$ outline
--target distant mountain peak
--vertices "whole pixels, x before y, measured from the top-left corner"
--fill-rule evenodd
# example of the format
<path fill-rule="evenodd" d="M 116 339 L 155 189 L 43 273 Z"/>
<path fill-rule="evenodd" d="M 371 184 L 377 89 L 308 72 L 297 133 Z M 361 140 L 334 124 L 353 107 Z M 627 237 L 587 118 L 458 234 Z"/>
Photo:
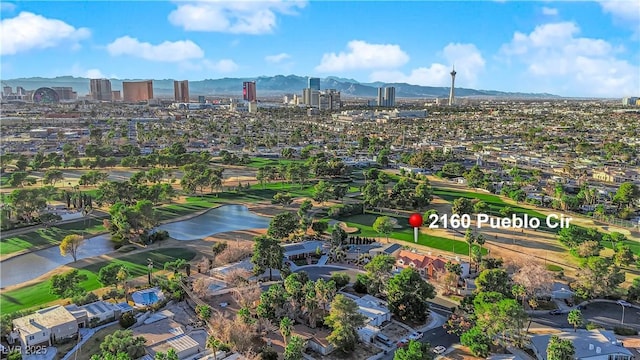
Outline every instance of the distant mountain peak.
<path fill-rule="evenodd" d="M 274 95 L 291 93 L 302 94 L 302 90 L 308 86 L 308 76 L 291 75 L 256 76 L 258 77 L 207 79 L 189 82 L 190 94 L 194 96 L 200 95 L 239 96 L 242 92 L 242 81 L 256 81 L 258 96 Z M 345 96 L 366 97 L 377 97 L 377 87 L 396 86 L 396 98 L 423 98 L 448 97 L 449 87 L 435 87 L 415 85 L 404 83 L 385 83 L 381 82 L 361 83 L 352 79 L 329 76 L 321 79 L 321 89 L 331 88 L 342 92 Z M 87 95 L 89 91 L 89 78 L 66 76 L 59 76 L 54 78 L 33 77 L 3 80 L 3 84 L 14 87 L 20 86 L 28 90 L 34 90 L 41 87 L 72 87 L 81 96 Z M 481 90 L 462 88 L 456 88 L 456 97 L 489 97 L 512 98 L 558 98 L 558 96 L 546 93 L 531 93 L 505 92 L 493 90 Z M 160 97 L 173 96 L 173 79 L 155 79 L 154 84 L 154 94 Z M 130 79 L 112 79 L 112 90 L 122 90 L 122 82 Z"/>

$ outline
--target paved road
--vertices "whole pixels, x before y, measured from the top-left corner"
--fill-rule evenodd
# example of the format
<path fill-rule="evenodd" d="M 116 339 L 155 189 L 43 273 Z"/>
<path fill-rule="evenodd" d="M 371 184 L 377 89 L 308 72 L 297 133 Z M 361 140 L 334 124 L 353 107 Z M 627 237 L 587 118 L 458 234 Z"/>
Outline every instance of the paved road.
<path fill-rule="evenodd" d="M 441 325 L 425 332 L 423 338 L 419 341 L 425 343 L 429 343 L 432 348 L 442 345 L 448 349 L 453 345 L 459 342 L 459 337 L 455 335 L 447 333 L 447 332 Z M 391 360 L 394 358 L 395 350 L 390 352 L 381 358 L 383 360 Z M 447 318 L 449 315 L 449 313 L 438 310 L 433 309 L 433 311 Z"/>
<path fill-rule="evenodd" d="M 614 303 L 596 302 L 587 305 L 587 308 L 581 311 L 587 323 L 591 321 L 610 327 L 620 326 L 622 318 L 622 306 Z M 534 315 L 531 316 L 535 322 L 544 325 L 559 328 L 569 328 L 573 327 L 567 322 L 567 314 L 555 315 L 546 314 Z M 640 310 L 633 308 L 625 308 L 624 315 L 624 325 L 640 326 Z"/>

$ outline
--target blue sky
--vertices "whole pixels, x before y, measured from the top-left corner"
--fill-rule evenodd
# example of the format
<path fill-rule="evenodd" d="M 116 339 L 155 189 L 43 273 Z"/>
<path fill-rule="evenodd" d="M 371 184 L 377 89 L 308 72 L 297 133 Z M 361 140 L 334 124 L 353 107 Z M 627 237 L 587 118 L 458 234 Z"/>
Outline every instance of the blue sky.
<path fill-rule="evenodd" d="M 176 79 L 198 80 L 211 78 L 290 74 L 306 76 L 339 76 L 362 81 L 405 82 L 418 85 L 449 86 L 451 65 L 456 64 L 456 86 L 507 91 L 544 92 L 567 96 L 619 97 L 640 94 L 640 0 L 569 1 L 393 1 L 245 1 L 206 1 L 22 1 L 1 3 L 1 79 L 37 76 L 50 77 L 66 75 L 93 77 Z"/>

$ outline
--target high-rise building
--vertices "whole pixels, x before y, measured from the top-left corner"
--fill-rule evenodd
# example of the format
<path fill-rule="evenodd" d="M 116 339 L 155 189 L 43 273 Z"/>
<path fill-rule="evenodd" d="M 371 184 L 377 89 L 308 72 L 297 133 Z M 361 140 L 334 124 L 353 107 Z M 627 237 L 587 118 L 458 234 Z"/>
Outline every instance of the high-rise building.
<path fill-rule="evenodd" d="M 376 104 L 381 107 L 391 107 L 395 106 L 395 87 L 387 87 L 383 88 L 378 88 Z"/>
<path fill-rule="evenodd" d="M 450 74 L 451 76 L 451 85 L 449 99 L 449 106 L 453 106 L 455 103 L 455 90 L 454 92 L 455 86 L 455 80 L 456 72 L 454 67 L 452 67 L 452 70 Z"/>
<path fill-rule="evenodd" d="M 112 101 L 120 101 L 122 100 L 121 95 L 121 91 L 117 90 L 113 91 L 112 92 Z"/>
<path fill-rule="evenodd" d="M 3 89 L 3 94 L 4 96 L 8 96 L 12 94 L 12 87 L 10 86 L 4 86 Z"/>
<path fill-rule="evenodd" d="M 61 101 L 67 101 L 76 100 L 77 98 L 77 93 L 73 91 L 73 87 L 52 87 L 53 90 L 57 92 Z"/>
<path fill-rule="evenodd" d="M 381 87 L 377 89 L 377 106 L 384 106 L 384 88 Z"/>
<path fill-rule="evenodd" d="M 102 101 L 112 101 L 112 90 L 111 83 L 109 79 L 90 79 L 90 88 L 91 96 L 93 100 Z"/>
<path fill-rule="evenodd" d="M 340 109 L 341 105 L 340 92 L 333 89 L 329 89 L 321 92 L 319 94 L 318 106 L 319 110 L 336 110 Z"/>
<path fill-rule="evenodd" d="M 146 81 L 123 82 L 123 98 L 124 102 L 128 102 L 132 103 L 136 102 L 147 101 L 153 98 L 153 80 L 144 80 Z"/>
<path fill-rule="evenodd" d="M 26 95 L 26 92 L 24 88 L 20 86 L 17 86 L 16 89 L 16 94 L 20 96 Z"/>
<path fill-rule="evenodd" d="M 384 100 L 385 106 L 390 107 L 391 107 L 395 106 L 395 87 L 386 87 L 385 90 Z"/>
<path fill-rule="evenodd" d="M 308 88 L 312 89 L 313 90 L 320 90 L 320 78 L 309 77 L 308 80 Z"/>
<path fill-rule="evenodd" d="M 243 99 L 250 102 L 257 101 L 256 84 L 255 80 L 250 82 L 243 82 Z"/>
<path fill-rule="evenodd" d="M 198 102 L 201 104 L 205 104 L 206 102 L 205 96 L 201 96 L 203 95 L 199 96 L 198 97 Z"/>
<path fill-rule="evenodd" d="M 188 80 L 184 80 L 182 81 L 174 81 L 174 97 L 175 101 L 180 102 L 188 103 L 189 101 L 189 87 Z"/>

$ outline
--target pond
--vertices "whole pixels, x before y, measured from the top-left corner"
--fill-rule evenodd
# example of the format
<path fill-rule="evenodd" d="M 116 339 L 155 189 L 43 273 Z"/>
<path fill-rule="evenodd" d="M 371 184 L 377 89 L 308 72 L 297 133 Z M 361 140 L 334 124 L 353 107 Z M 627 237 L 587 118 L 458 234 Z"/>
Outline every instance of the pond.
<path fill-rule="evenodd" d="M 252 229 L 263 229 L 269 227 L 270 218 L 254 214 L 248 210 L 247 206 L 239 205 L 225 205 L 208 211 L 201 215 L 187 220 L 170 223 L 159 226 L 158 229 L 168 231 L 170 236 L 178 240 L 190 240 L 201 239 L 218 233 L 241 230 Z"/>
<path fill-rule="evenodd" d="M 202 215 L 189 219 L 159 226 L 158 229 L 165 230 L 174 238 L 178 240 L 195 240 L 219 233 L 231 231 L 268 228 L 270 218 L 257 215 L 249 211 L 247 207 L 240 205 L 225 205 L 208 211 Z M 10 258 L 0 262 L 0 287 L 6 287 L 31 280 L 63 265 L 71 263 L 73 258 L 69 255 L 65 257 L 60 255 L 59 248 L 55 247 L 39 250 Z M 77 260 L 103 255 L 113 251 L 113 246 L 110 241 L 110 235 L 106 234 L 87 239 L 80 247 L 78 251 Z"/>

